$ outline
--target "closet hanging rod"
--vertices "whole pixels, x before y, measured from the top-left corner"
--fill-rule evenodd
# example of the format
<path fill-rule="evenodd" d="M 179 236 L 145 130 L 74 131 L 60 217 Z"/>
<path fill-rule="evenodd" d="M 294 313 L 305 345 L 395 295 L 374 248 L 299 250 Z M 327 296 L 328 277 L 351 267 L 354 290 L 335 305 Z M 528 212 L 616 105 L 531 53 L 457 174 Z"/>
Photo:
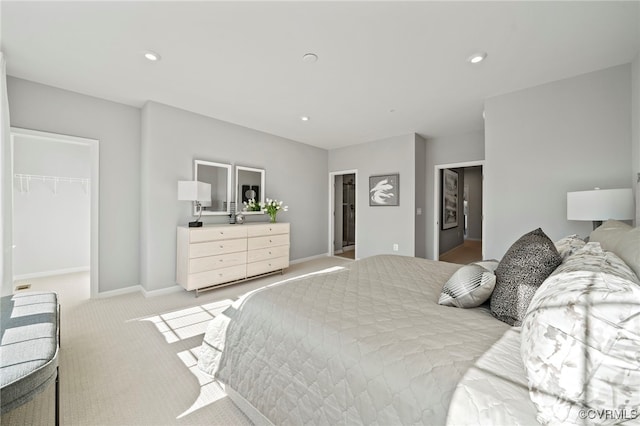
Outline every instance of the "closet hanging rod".
<path fill-rule="evenodd" d="M 86 178 L 76 178 L 72 177 L 52 176 L 40 175 L 26 174 L 15 174 L 13 177 L 21 179 L 29 179 L 45 181 L 49 180 L 52 181 L 63 182 L 76 183 L 74 182 L 81 183 L 88 183 L 90 179 Z"/>

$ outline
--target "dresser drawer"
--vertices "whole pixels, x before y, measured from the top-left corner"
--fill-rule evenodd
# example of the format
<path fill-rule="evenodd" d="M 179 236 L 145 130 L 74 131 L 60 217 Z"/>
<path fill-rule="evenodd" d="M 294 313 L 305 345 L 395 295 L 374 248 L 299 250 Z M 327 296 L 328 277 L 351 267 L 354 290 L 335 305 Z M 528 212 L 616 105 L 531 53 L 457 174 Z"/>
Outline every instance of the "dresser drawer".
<path fill-rule="evenodd" d="M 228 226 L 222 227 L 213 226 L 209 227 L 203 227 L 196 230 L 191 229 L 189 242 L 196 243 L 210 241 L 215 241 L 229 239 L 247 238 L 247 232 L 246 228 L 241 226 L 233 227 Z"/>
<path fill-rule="evenodd" d="M 272 259 L 250 263 L 247 264 L 247 276 L 257 275 L 281 269 L 288 267 L 289 263 L 288 256 L 285 256 Z"/>
<path fill-rule="evenodd" d="M 272 223 L 274 224 L 254 225 L 248 227 L 248 237 L 261 236 L 266 236 L 280 234 L 289 234 L 289 230 L 290 226 L 289 223 Z"/>
<path fill-rule="evenodd" d="M 206 242 L 190 244 L 189 251 L 189 259 L 237 252 L 246 251 L 247 249 L 247 239 L 236 239 L 234 240 L 223 240 L 212 242 Z"/>
<path fill-rule="evenodd" d="M 189 273 L 195 273 L 239 265 L 244 265 L 247 260 L 247 254 L 246 250 L 241 252 L 233 253 L 214 256 L 210 256 L 191 259 L 189 261 Z"/>
<path fill-rule="evenodd" d="M 248 249 L 251 250 L 266 248 L 284 245 L 289 245 L 289 234 L 279 234 L 281 235 L 276 235 L 260 237 L 253 237 L 248 239 Z"/>
<path fill-rule="evenodd" d="M 271 259 L 284 256 L 288 257 L 289 253 L 289 245 L 283 245 L 279 246 L 253 250 L 250 250 L 247 255 L 247 262 L 254 262 Z"/>
<path fill-rule="evenodd" d="M 188 285 L 187 290 L 191 290 L 236 280 L 246 278 L 246 265 L 238 265 L 225 268 L 193 274 L 189 274 L 188 279 Z"/>

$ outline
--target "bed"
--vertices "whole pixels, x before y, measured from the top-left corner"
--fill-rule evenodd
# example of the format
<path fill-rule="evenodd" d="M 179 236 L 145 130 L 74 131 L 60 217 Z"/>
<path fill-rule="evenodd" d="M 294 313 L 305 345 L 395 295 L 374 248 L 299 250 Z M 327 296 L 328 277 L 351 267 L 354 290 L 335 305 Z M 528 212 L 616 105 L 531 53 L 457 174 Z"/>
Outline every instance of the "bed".
<path fill-rule="evenodd" d="M 611 424 L 621 420 L 640 423 L 640 305 L 640 229 L 608 222 L 592 234 L 590 244 L 573 235 L 554 243 L 539 229 L 526 234 L 516 241 L 491 273 L 501 282 L 490 289 L 490 303 L 464 309 L 441 305 L 448 286 L 466 269 L 478 268 L 403 256 L 380 255 L 353 262 L 347 267 L 282 282 L 244 295 L 207 326 L 197 366 L 223 383 L 228 394 L 255 424 L 358 424 L 407 425 L 411 424 L 464 425 L 491 424 L 583 424 L 587 414 L 589 423 Z M 539 280 L 533 289 L 523 289 L 535 275 Z"/>
<path fill-rule="evenodd" d="M 492 316 L 487 308 L 457 309 L 437 304 L 443 284 L 461 265 L 393 255 L 382 255 L 361 260 L 342 270 L 294 280 L 246 295 L 212 322 L 206 334 L 199 361 L 200 368 L 215 377 L 242 397 L 274 424 L 444 424 L 455 387 L 469 367 L 511 327 Z"/>

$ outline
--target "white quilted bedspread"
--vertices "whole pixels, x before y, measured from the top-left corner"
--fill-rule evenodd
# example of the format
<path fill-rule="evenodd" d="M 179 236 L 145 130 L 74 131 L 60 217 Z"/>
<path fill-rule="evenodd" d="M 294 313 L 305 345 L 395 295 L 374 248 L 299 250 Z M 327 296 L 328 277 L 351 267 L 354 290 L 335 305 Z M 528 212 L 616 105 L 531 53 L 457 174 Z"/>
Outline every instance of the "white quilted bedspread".
<path fill-rule="evenodd" d="M 205 335 L 198 366 L 234 389 L 274 424 L 378 424 L 383 425 L 444 424 L 452 395 L 457 383 L 469 367 L 503 335 L 509 326 L 497 320 L 484 308 L 464 309 L 440 306 L 437 302 L 444 282 L 458 269 L 458 265 L 407 257 L 384 255 L 357 261 L 344 270 L 302 278 L 254 292 L 242 298 L 211 322 Z"/>
<path fill-rule="evenodd" d="M 528 386 L 523 363 L 520 354 L 520 328 L 514 328 L 507 331 L 501 339 L 495 344 L 471 367 L 457 385 L 449 409 L 447 424 L 451 426 L 500 425 L 522 426 L 535 425 L 539 424 L 536 418 L 537 411 L 529 395 Z"/>

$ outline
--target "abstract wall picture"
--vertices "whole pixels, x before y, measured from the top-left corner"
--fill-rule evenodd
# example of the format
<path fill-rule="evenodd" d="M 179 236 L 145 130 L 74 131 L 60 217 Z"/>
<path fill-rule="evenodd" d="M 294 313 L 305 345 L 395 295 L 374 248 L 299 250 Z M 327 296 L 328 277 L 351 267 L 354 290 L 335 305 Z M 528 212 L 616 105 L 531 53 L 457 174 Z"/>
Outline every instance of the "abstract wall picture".
<path fill-rule="evenodd" d="M 442 178 L 442 220 L 441 222 L 443 230 L 458 227 L 458 174 L 456 171 L 444 168 Z"/>
<path fill-rule="evenodd" d="M 385 175 L 369 176 L 369 206 L 399 206 L 399 174 L 389 174 Z"/>

